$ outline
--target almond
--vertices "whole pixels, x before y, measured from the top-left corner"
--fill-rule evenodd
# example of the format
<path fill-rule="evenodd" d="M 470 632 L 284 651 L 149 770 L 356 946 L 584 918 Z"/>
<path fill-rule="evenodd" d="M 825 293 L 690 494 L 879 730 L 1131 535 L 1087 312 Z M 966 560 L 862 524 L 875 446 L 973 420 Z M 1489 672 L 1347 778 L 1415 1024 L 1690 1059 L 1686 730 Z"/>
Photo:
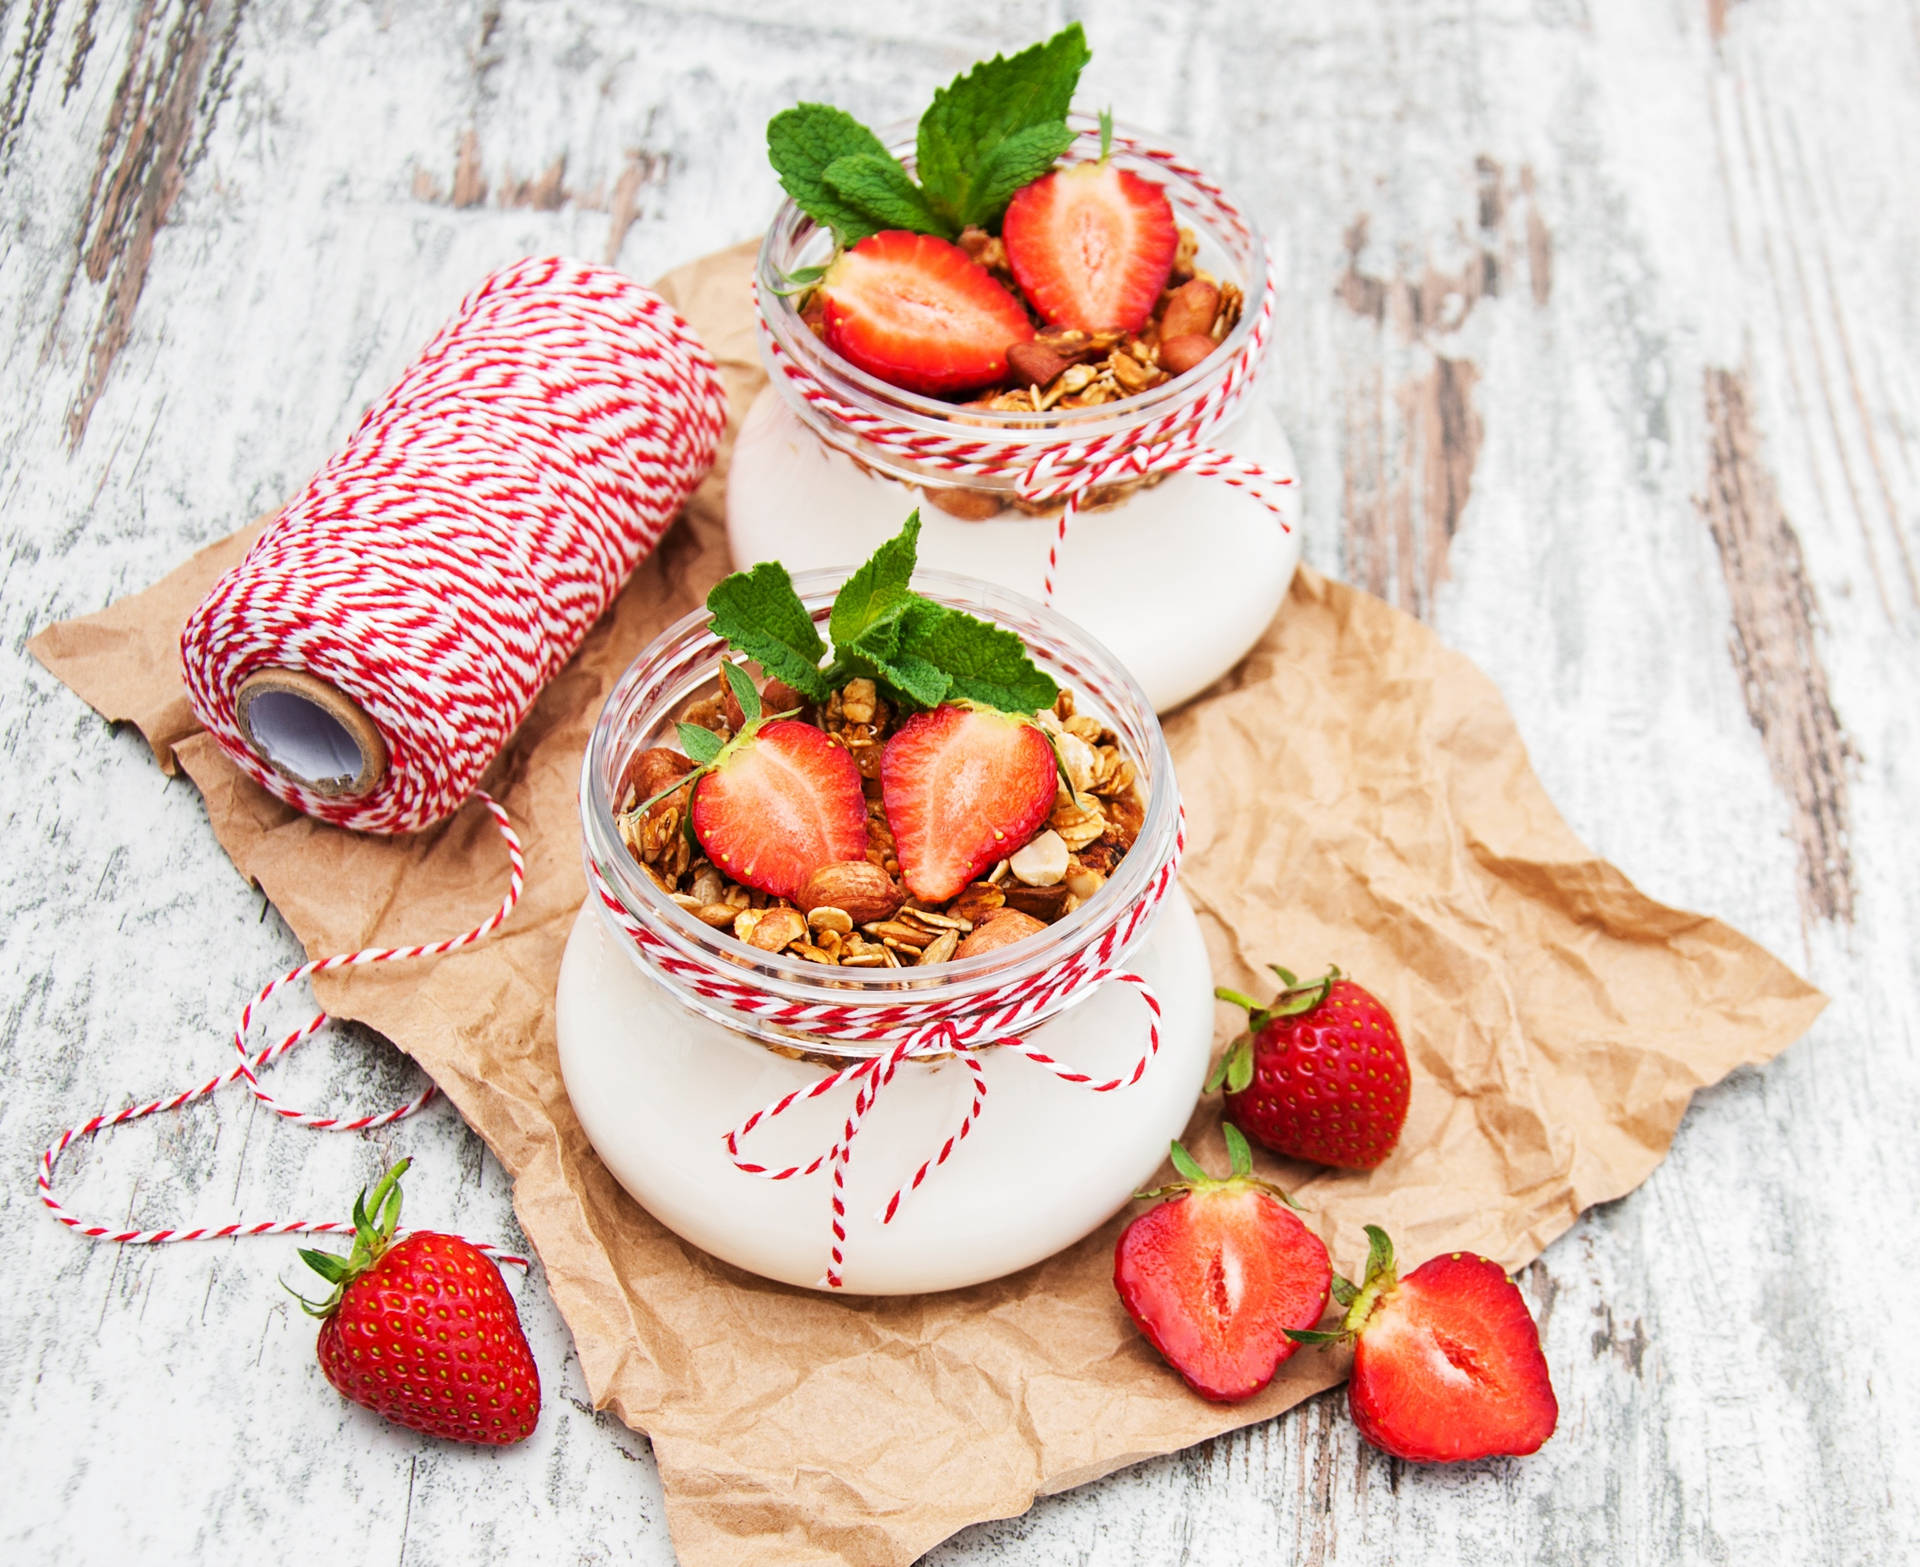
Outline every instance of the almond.
<path fill-rule="evenodd" d="M 972 957 L 1007 946 L 1044 931 L 1047 927 L 1040 921 L 1013 908 L 1002 908 L 978 925 L 959 945 L 954 954 L 956 960 Z"/>
<path fill-rule="evenodd" d="M 768 678 L 762 690 L 763 711 L 767 714 L 779 714 L 807 708 L 811 705 L 805 695 L 785 682 L 776 678 Z"/>
<path fill-rule="evenodd" d="M 1213 283 L 1195 277 L 1172 292 L 1161 319 L 1160 334 L 1163 343 L 1185 335 L 1210 335 L 1219 308 L 1220 291 Z"/>
<path fill-rule="evenodd" d="M 969 488 L 936 486 L 924 488 L 923 492 L 928 502 L 940 510 L 963 521 L 987 521 L 1001 514 L 1003 508 L 1001 500 L 991 492 Z"/>
<path fill-rule="evenodd" d="M 1178 376 L 1196 367 L 1213 351 L 1215 345 L 1210 337 L 1195 332 L 1161 340 L 1159 351 L 1159 363 L 1171 375 Z"/>
<path fill-rule="evenodd" d="M 885 870 L 868 860 L 829 863 L 817 869 L 802 888 L 796 901 L 800 909 L 809 913 L 817 908 L 830 907 L 845 911 L 855 925 L 863 925 L 887 919 L 897 911 L 905 895 Z"/>

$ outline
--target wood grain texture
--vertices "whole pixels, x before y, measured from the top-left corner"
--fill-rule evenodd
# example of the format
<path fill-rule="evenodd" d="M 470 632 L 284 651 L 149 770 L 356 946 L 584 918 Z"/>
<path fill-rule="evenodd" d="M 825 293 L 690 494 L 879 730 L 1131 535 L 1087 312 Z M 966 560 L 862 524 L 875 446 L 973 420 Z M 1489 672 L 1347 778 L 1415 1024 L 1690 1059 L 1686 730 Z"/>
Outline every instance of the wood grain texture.
<path fill-rule="evenodd" d="M 1300 452 L 1309 558 L 1418 612 L 1494 675 L 1569 821 L 1658 898 L 1726 916 L 1805 968 L 1837 1003 L 1782 1061 L 1702 1095 L 1665 1166 L 1636 1195 L 1593 1213 L 1524 1274 L 1563 1403 L 1562 1433 L 1532 1460 L 1425 1471 L 1369 1452 L 1330 1395 L 1279 1421 L 1111 1476 L 941 1546 L 937 1563 L 1897 1561 L 1920 1553 L 1920 1353 L 1892 1310 L 1862 1306 L 1896 1220 L 1920 1207 L 1916 857 L 1908 817 L 1920 783 L 1920 358 L 1920 23 L 1900 0 L 1346 0 L 877 5 L 830 15 L 794 0 L 649 6 L 610 0 L 13 0 L 0 8 L 0 600 L 8 645 L 0 925 L 0 1222 L 18 1281 L 0 1311 L 0 1439 L 12 1480 L 0 1538 L 7 1559 L 255 1561 L 326 1533 L 340 1559 L 671 1561 L 646 1444 L 588 1407 L 566 1334 L 537 1282 L 516 1286 L 551 1399 L 535 1439 L 501 1455 L 433 1448 L 347 1411 L 320 1380 L 307 1327 L 273 1280 L 293 1267 L 290 1241 L 131 1251 L 85 1247 L 41 1217 L 28 1174 L 37 1147 L 71 1119 L 214 1069 L 232 1008 L 295 947 L 214 846 L 197 799 L 30 665 L 22 645 L 34 628 L 126 593 L 299 485 L 480 273 L 520 252 L 563 249 L 646 275 L 755 232 L 775 203 L 761 137 L 769 113 L 802 96 L 845 104 L 876 124 L 911 115 L 956 68 L 1080 15 L 1096 47 L 1082 100 L 1181 138 L 1245 198 L 1271 237 L 1283 282 L 1269 397 Z M 402 1149 L 419 1161 L 413 1200 L 465 1232 L 514 1240 L 501 1172 L 445 1110 L 363 1141 L 266 1126 L 232 1094 L 106 1141 L 72 1161 L 75 1206 L 144 1220 L 298 1211 L 334 1201 Z M 302 1103 L 375 1106 L 405 1094 L 412 1068 L 357 1034 L 287 1064 L 275 1086 Z"/>

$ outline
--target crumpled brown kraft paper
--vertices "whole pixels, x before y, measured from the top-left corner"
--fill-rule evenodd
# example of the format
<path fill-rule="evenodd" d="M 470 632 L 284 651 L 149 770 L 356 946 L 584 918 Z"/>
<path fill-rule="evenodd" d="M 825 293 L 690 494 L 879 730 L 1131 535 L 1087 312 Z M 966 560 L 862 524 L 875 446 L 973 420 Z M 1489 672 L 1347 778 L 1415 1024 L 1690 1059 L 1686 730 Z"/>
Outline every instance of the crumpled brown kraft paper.
<path fill-rule="evenodd" d="M 1725 924 L 1656 905 L 1577 841 L 1544 794 L 1492 683 L 1423 626 L 1375 599 L 1302 568 L 1284 612 L 1242 666 L 1167 724 L 1191 824 L 1183 881 L 1202 914 L 1219 982 L 1260 993 L 1268 960 L 1311 973 L 1336 960 L 1379 994 L 1401 1023 L 1415 1074 L 1411 1114 L 1398 1153 L 1371 1175 L 1334 1173 L 1270 1161 L 1350 1275 L 1362 1266 L 1364 1222 L 1384 1223 L 1408 1259 L 1470 1247 L 1518 1268 L 1595 1203 L 1629 1192 L 1660 1162 L 1694 1089 L 1777 1053 L 1809 1026 L 1824 998 Z M 515 1177 L 515 1208 L 573 1333 L 593 1397 L 653 1439 L 677 1550 L 687 1564 L 905 1563 L 968 1523 L 1023 1512 L 1035 1497 L 1276 1414 L 1345 1375 L 1342 1356 L 1303 1351 L 1255 1401 L 1226 1408 L 1193 1397 L 1132 1328 L 1109 1283 L 1117 1218 L 1080 1245 L 1013 1278 L 960 1292 L 888 1301 L 833 1298 L 759 1281 L 680 1242 L 625 1196 L 592 1153 L 570 1108 L 557 1067 L 551 1005 L 563 941 L 583 893 L 575 794 L 580 757 L 602 699 L 623 667 L 728 568 L 722 526 L 723 464 L 528 718 L 486 781 L 525 834 L 527 897 L 499 937 L 441 960 L 323 976 L 316 986 L 327 1009 L 377 1027 L 423 1064 Z M 499 896 L 505 868 L 499 840 L 478 808 L 411 840 L 354 837 L 296 815 L 239 774 L 191 719 L 178 672 L 177 634 L 186 614 L 257 530 L 208 547 L 151 590 L 36 637 L 35 656 L 108 718 L 138 723 L 164 766 L 181 765 L 201 789 L 218 839 L 315 954 L 428 940 L 474 924 Z M 743 246 L 681 269 L 661 285 L 717 354 L 737 419 L 760 384 L 746 292 L 752 249 Z M 1192 1135 L 1215 1168 L 1224 1158 L 1211 1098 Z M 236 998 L 260 976 L 235 974 Z"/>

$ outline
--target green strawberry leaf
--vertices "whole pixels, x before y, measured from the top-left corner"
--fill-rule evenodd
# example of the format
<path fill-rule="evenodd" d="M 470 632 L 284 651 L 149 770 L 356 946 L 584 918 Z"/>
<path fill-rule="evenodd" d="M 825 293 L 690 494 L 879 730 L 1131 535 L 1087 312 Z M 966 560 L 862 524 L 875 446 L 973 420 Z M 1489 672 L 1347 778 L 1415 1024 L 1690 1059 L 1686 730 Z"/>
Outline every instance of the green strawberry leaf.
<path fill-rule="evenodd" d="M 1109 159 L 1113 140 L 1114 122 L 1110 106 L 1099 111 L 1098 119 L 1100 138 L 1099 161 L 1103 163 Z"/>
<path fill-rule="evenodd" d="M 1379 1279 L 1384 1278 L 1390 1281 L 1394 1273 L 1394 1249 L 1388 1234 L 1379 1227 L 1371 1224 L 1364 1227 L 1370 1244 L 1364 1282 L 1365 1286 L 1371 1286 Z"/>
<path fill-rule="evenodd" d="M 1295 988 L 1299 982 L 1296 976 L 1289 970 L 1277 964 L 1270 964 L 1270 968 L 1280 979 L 1284 987 L 1290 989 Z"/>
<path fill-rule="evenodd" d="M 822 171 L 821 181 L 841 204 L 873 221 L 877 230 L 904 230 L 952 239 L 955 229 L 932 210 L 924 194 L 897 160 L 888 155 L 864 152 L 839 156 Z"/>
<path fill-rule="evenodd" d="M 1249 1144 L 1243 1133 L 1230 1122 L 1222 1122 L 1222 1129 L 1229 1151 L 1232 1174 L 1236 1177 L 1246 1177 L 1252 1173 L 1252 1159 Z"/>
<path fill-rule="evenodd" d="M 1306 1330 L 1286 1329 L 1286 1334 L 1291 1340 L 1302 1345 L 1322 1346 L 1340 1343 L 1349 1336 L 1343 1331 L 1335 1330 Z"/>
<path fill-rule="evenodd" d="M 1351 1306 L 1359 1294 L 1359 1288 L 1349 1280 L 1337 1274 L 1333 1274 L 1331 1285 L 1331 1293 L 1334 1300 L 1343 1307 Z"/>
<path fill-rule="evenodd" d="M 719 755 L 725 744 L 718 735 L 702 726 L 681 721 L 676 727 L 683 748 L 688 757 L 701 767 L 709 766 Z M 673 793 L 685 783 L 682 779 L 666 792 Z"/>
<path fill-rule="evenodd" d="M 909 585 L 917 563 L 917 542 L 922 525 L 917 507 L 908 517 L 900 534 L 882 544 L 848 579 L 836 596 L 829 619 L 829 634 L 837 649 L 848 649 L 881 627 L 895 621 L 916 598 Z"/>
<path fill-rule="evenodd" d="M 1034 127 L 1064 122 L 1080 73 L 1090 57 L 1082 27 L 1076 21 L 1049 39 L 1015 55 L 981 62 L 939 91 L 919 123 L 916 147 L 917 173 L 932 210 L 957 228 L 971 223 L 989 227 L 1001 213 L 985 200 L 988 172 L 1002 143 Z"/>
<path fill-rule="evenodd" d="M 1254 1050 L 1251 1035 L 1246 1035 L 1227 1059 L 1225 1086 L 1229 1094 L 1244 1093 L 1252 1083 L 1254 1075 Z"/>
<path fill-rule="evenodd" d="M 808 216 L 832 231 L 840 247 L 847 247 L 888 225 L 874 222 L 864 209 L 843 199 L 825 179 L 826 170 L 839 159 L 867 155 L 891 162 L 891 155 L 873 132 L 839 108 L 803 102 L 774 116 L 767 126 L 768 157 L 785 191 Z"/>
<path fill-rule="evenodd" d="M 313 1249 L 302 1248 L 298 1252 L 299 1256 L 328 1282 L 336 1285 L 342 1282 L 347 1273 L 347 1258 Z"/>
<path fill-rule="evenodd" d="M 714 632 L 740 652 L 755 660 L 769 676 L 782 680 L 814 701 L 824 701 L 832 690 L 819 666 L 826 649 L 808 611 L 800 600 L 784 567 L 777 562 L 762 562 L 745 572 L 736 572 L 717 583 L 706 599 Z"/>
<path fill-rule="evenodd" d="M 1205 1182 L 1211 1179 L 1204 1170 L 1185 1149 L 1181 1143 L 1176 1140 L 1170 1144 L 1170 1159 L 1176 1170 L 1185 1180 L 1196 1182 Z"/>
<path fill-rule="evenodd" d="M 1032 714 L 1055 703 L 1058 685 L 1034 664 L 1019 635 L 965 613 L 923 600 L 910 607 L 900 620 L 900 654 L 919 657 L 945 671 L 951 679 L 950 697 L 990 706 L 1008 714 Z"/>
<path fill-rule="evenodd" d="M 740 707 L 745 724 L 752 724 L 761 717 L 763 709 L 760 693 L 744 670 L 730 660 L 723 660 L 722 665 L 723 676 Z"/>

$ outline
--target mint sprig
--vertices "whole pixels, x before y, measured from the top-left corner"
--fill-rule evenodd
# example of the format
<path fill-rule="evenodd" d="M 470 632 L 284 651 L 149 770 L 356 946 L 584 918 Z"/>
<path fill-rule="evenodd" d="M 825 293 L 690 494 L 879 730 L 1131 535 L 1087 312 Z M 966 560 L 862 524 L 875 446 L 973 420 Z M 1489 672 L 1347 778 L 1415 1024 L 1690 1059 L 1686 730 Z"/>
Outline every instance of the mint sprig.
<path fill-rule="evenodd" d="M 804 212 L 833 233 L 837 246 L 844 249 L 881 230 L 900 229 L 951 239 L 967 226 L 995 229 L 1013 194 L 1049 171 L 1075 138 L 1065 119 L 1081 72 L 1091 55 L 1077 21 L 1051 38 L 1012 56 L 982 61 L 940 90 L 920 120 L 916 140 L 917 183 L 874 133 L 842 109 L 803 102 L 772 117 L 767 133 L 769 159 L 787 193 Z"/>
<path fill-rule="evenodd" d="M 1076 21 L 1049 39 L 1012 56 L 982 61 L 937 94 L 919 123 L 916 150 L 919 177 L 934 210 L 957 226 L 986 226 L 997 220 L 1014 191 L 1046 171 L 1073 139 L 1065 121 L 1080 73 L 1091 57 L 1082 28 Z M 1052 132 L 1053 152 L 1028 178 L 1007 186 L 1009 167 L 1031 161 L 1036 147 L 1046 145 L 1048 138 L 1028 142 L 1019 154 L 1007 150 L 1022 134 L 1039 129 Z"/>
<path fill-rule="evenodd" d="M 927 710 L 949 700 L 965 700 L 1012 713 L 1032 713 L 1053 703 L 1059 688 L 1033 661 L 1015 633 L 915 593 L 909 585 L 916 566 L 920 518 L 916 509 L 897 536 L 883 544 L 841 587 L 829 615 L 833 660 L 824 671 L 819 664 L 826 651 L 783 565 L 766 561 L 717 583 L 708 600 L 715 630 L 738 651 L 760 662 L 763 669 L 819 702 L 855 675 L 874 679 L 891 702 L 911 710 Z"/>

